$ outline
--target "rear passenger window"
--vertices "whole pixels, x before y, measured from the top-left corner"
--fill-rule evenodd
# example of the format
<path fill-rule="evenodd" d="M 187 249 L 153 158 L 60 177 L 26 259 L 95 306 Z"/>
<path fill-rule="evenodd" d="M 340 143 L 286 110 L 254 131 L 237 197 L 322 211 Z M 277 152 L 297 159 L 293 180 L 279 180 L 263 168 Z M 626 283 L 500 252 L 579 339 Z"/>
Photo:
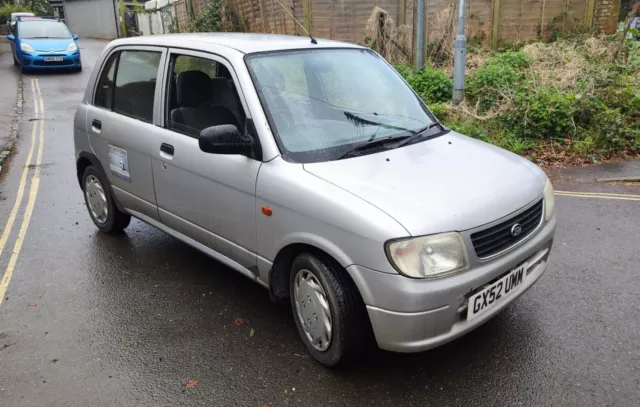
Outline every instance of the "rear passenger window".
<path fill-rule="evenodd" d="M 114 85 L 115 71 L 119 54 L 120 53 L 114 53 L 106 63 L 101 75 L 96 92 L 94 103 L 95 106 L 102 107 L 111 110 L 112 106 Z"/>
<path fill-rule="evenodd" d="M 113 111 L 134 118 L 151 123 L 153 118 L 153 109 L 155 88 L 158 69 L 161 57 L 161 53 L 152 51 L 121 51 L 115 81 L 115 87 L 113 107 Z"/>

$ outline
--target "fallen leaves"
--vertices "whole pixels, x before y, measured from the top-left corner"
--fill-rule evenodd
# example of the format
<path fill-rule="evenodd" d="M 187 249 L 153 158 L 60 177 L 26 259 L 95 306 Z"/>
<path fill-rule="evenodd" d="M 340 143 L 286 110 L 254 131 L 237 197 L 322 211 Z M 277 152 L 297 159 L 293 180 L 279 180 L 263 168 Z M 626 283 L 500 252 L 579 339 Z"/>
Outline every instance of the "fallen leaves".
<path fill-rule="evenodd" d="M 250 331 L 249 337 L 253 337 L 255 333 L 255 331 L 256 330 L 252 329 Z"/>
<path fill-rule="evenodd" d="M 185 387 L 188 388 L 194 388 L 198 385 L 199 381 L 197 380 L 191 379 L 193 380 L 189 380 L 185 383 Z"/>
<path fill-rule="evenodd" d="M 27 303 L 28 307 L 35 307 L 38 305 L 35 303 L 28 303 L 28 305 Z"/>
<path fill-rule="evenodd" d="M 241 318 L 237 317 L 235 320 L 235 325 L 239 326 L 240 325 L 244 324 L 244 320 Z"/>

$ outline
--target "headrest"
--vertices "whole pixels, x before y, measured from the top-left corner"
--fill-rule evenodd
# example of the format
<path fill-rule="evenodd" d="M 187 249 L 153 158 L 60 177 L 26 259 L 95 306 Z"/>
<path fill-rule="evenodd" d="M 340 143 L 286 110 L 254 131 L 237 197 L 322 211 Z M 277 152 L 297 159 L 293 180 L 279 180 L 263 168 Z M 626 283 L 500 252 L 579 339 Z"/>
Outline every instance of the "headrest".
<path fill-rule="evenodd" d="M 196 107 L 210 100 L 212 87 L 210 78 L 206 73 L 199 71 L 193 70 L 180 73 L 177 78 L 177 98 L 178 104 L 182 107 Z"/>

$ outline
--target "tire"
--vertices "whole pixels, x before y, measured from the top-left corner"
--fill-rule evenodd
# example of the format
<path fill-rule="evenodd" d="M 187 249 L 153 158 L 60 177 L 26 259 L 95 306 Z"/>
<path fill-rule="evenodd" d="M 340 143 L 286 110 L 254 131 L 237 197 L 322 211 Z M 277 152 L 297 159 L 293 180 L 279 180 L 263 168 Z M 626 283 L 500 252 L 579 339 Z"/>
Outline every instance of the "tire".
<path fill-rule="evenodd" d="M 13 55 L 13 62 L 15 66 L 18 66 L 19 64 L 18 60 L 15 58 L 15 55 Z"/>
<path fill-rule="evenodd" d="M 102 176 L 93 166 L 88 166 L 85 170 L 82 179 L 82 188 L 86 206 L 92 220 L 100 231 L 113 234 L 122 232 L 130 223 L 131 216 L 122 212 L 117 208 Z M 106 215 L 104 210 L 106 207 Z"/>
<path fill-rule="evenodd" d="M 324 365 L 330 367 L 355 359 L 368 347 L 372 338 L 371 327 L 364 303 L 355 285 L 343 268 L 332 259 L 303 252 L 293 261 L 290 276 L 290 292 L 291 304 L 295 322 L 300 336 L 308 351 L 315 360 Z M 329 309 L 331 333 L 328 341 L 314 338 L 311 334 L 315 335 L 323 330 L 317 322 L 323 319 L 310 320 L 316 315 L 323 314 L 326 309 L 320 298 L 323 293 Z M 324 292 L 319 294 L 317 290 L 308 290 L 317 282 Z M 307 323 L 304 327 L 302 319 L 306 319 Z M 307 334 L 305 327 L 312 332 Z"/>

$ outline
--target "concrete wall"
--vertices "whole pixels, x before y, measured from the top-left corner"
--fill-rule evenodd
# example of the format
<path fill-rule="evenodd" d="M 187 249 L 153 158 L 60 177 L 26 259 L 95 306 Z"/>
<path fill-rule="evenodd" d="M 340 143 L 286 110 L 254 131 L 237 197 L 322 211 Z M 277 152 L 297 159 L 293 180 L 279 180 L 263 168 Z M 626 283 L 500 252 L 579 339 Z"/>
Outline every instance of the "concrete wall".
<path fill-rule="evenodd" d="M 115 15 L 114 4 L 114 0 L 65 0 L 65 20 L 71 32 L 81 37 L 87 37 L 107 39 L 113 39 L 118 37 L 117 17 L 119 22 L 119 15 Z"/>

